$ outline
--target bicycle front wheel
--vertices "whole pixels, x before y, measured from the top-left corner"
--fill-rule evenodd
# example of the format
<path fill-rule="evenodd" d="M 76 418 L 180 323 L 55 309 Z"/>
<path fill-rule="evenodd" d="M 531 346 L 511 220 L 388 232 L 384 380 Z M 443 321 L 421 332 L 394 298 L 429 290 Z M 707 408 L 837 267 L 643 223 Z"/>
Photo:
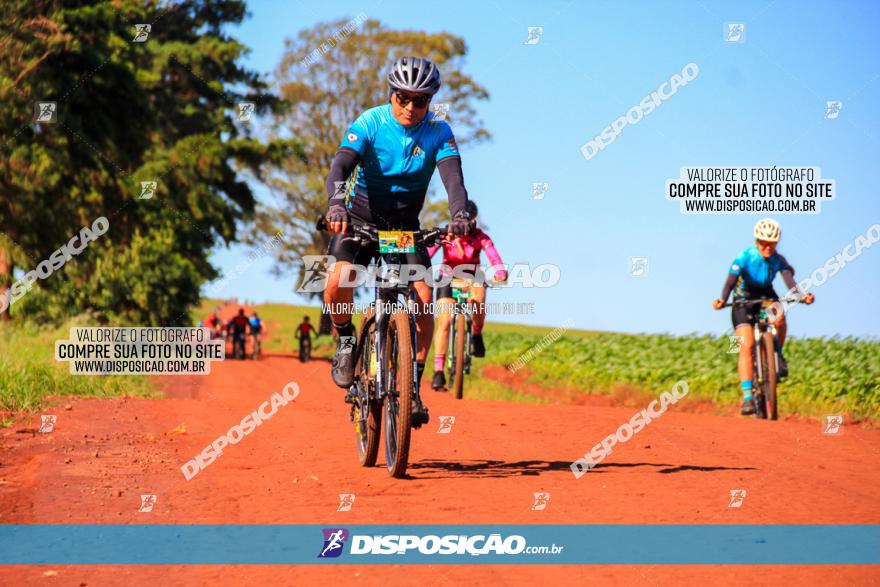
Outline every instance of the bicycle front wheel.
<path fill-rule="evenodd" d="M 455 399 L 462 399 L 463 395 L 463 384 L 465 364 L 465 348 L 467 339 L 466 334 L 466 319 L 464 314 L 461 313 L 456 316 L 454 328 L 455 328 L 455 361 L 454 384 Z"/>
<path fill-rule="evenodd" d="M 397 310 L 390 316 L 383 364 L 385 389 L 384 404 L 384 416 L 386 465 L 391 476 L 399 479 L 405 475 L 408 461 L 411 433 L 411 416 L 413 388 L 413 343 L 409 327 L 408 314 Z"/>
<path fill-rule="evenodd" d="M 777 391 L 777 375 L 776 352 L 774 337 L 768 332 L 763 335 L 762 343 L 763 351 L 762 355 L 765 362 L 764 395 L 766 406 L 765 412 L 768 418 L 772 420 L 778 420 Z"/>

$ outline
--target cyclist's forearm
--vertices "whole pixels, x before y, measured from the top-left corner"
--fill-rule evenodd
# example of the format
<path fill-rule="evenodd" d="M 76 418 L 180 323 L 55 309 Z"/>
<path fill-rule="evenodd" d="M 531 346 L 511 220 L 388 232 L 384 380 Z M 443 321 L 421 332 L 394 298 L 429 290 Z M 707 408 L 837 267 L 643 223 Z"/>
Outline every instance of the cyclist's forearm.
<path fill-rule="evenodd" d="M 794 278 L 794 271 L 790 268 L 787 268 L 781 271 L 781 273 L 783 280 L 789 290 L 795 293 L 800 294 L 801 292 L 797 285 L 797 283 Z"/>
<path fill-rule="evenodd" d="M 729 273 L 725 282 L 722 290 L 720 299 L 724 302 L 726 302 L 736 284 L 738 277 L 737 275 L 731 274 Z"/>
<path fill-rule="evenodd" d="M 490 239 L 486 238 L 483 244 L 483 249 L 493 269 L 504 269 L 504 265 L 499 253 Z"/>
<path fill-rule="evenodd" d="M 325 184 L 330 204 L 342 203 L 344 196 L 337 195 L 336 182 L 346 181 L 352 173 L 361 158 L 358 153 L 350 149 L 343 148 L 337 152 L 331 164 L 331 167 Z"/>
<path fill-rule="evenodd" d="M 468 197 L 466 189 L 463 182 L 463 175 L 460 157 L 447 157 L 438 162 L 437 166 L 440 176 L 448 197 L 448 205 L 451 217 L 464 210 Z"/>

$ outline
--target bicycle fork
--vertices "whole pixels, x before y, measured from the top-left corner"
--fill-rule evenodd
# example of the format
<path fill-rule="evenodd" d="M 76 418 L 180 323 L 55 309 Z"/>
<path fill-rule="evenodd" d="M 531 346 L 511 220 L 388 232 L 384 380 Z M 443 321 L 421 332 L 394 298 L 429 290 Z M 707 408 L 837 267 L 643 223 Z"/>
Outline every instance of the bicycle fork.
<path fill-rule="evenodd" d="M 377 290 L 376 295 L 375 337 L 374 346 L 377 359 L 377 367 L 375 375 L 376 381 L 376 396 L 378 401 L 382 402 L 386 391 L 385 385 L 386 385 L 385 376 L 388 360 L 386 348 L 387 338 L 386 338 L 388 318 L 385 309 L 385 301 Z"/>
<path fill-rule="evenodd" d="M 415 312 L 417 303 L 415 297 L 417 296 L 413 290 L 409 290 L 407 298 L 408 318 L 410 333 L 410 339 L 412 342 L 412 357 L 413 391 L 414 397 L 419 404 L 421 401 L 419 391 L 418 362 L 417 364 L 418 345 Z"/>
<path fill-rule="evenodd" d="M 756 324 L 754 328 L 755 345 L 754 356 L 754 365 L 755 375 L 757 379 L 764 381 L 764 374 L 762 368 L 762 364 L 760 360 L 760 354 L 763 347 L 763 332 L 760 327 Z M 772 360 L 774 364 L 777 374 L 779 369 L 778 352 L 779 347 L 776 328 L 772 324 L 767 327 L 767 331 L 773 336 L 773 352 L 772 357 L 767 357 L 768 362 Z"/>

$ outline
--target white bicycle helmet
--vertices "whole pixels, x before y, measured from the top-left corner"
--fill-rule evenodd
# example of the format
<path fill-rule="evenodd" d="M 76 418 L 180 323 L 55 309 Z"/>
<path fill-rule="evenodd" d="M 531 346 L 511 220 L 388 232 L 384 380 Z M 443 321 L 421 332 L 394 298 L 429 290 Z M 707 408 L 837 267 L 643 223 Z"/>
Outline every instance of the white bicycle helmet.
<path fill-rule="evenodd" d="M 781 237 L 781 228 L 778 222 L 769 218 L 764 218 L 757 222 L 754 228 L 754 235 L 756 239 L 771 242 L 778 242 Z"/>

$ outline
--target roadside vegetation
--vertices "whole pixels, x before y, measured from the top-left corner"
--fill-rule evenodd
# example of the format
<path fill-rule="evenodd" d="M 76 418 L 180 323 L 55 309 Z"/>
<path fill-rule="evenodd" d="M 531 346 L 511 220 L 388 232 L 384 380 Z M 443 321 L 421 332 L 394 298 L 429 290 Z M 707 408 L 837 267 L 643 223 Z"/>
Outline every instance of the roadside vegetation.
<path fill-rule="evenodd" d="M 68 338 L 70 326 L 95 325 L 87 319 L 82 317 L 70 321 L 59 327 L 42 326 L 29 322 L 0 322 L 0 425 L 10 425 L 16 413 L 32 413 L 43 406 L 45 398 L 51 396 L 105 397 L 117 396 L 148 396 L 155 395 L 154 387 L 147 378 L 138 376 L 96 376 L 70 375 L 67 363 L 55 363 L 55 341 Z"/>

